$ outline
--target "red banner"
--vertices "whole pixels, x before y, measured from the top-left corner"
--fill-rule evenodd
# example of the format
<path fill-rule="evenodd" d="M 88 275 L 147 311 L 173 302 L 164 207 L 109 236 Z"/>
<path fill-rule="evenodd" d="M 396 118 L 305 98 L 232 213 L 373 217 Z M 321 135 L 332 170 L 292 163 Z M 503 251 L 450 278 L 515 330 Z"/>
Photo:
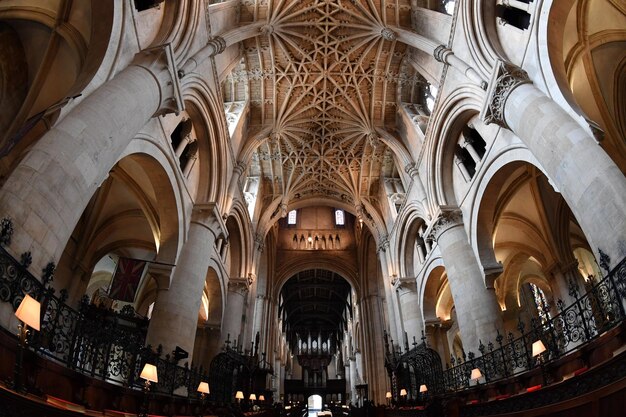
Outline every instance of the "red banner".
<path fill-rule="evenodd" d="M 108 295 L 113 299 L 128 302 L 133 302 L 137 290 L 146 264 L 146 261 L 120 257 L 112 280 L 112 284 Z"/>

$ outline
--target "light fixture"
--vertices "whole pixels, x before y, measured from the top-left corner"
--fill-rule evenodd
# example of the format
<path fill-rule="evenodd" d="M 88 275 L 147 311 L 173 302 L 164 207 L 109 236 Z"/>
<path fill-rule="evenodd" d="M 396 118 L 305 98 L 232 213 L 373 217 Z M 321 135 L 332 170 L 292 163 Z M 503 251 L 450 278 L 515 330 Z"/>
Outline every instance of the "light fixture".
<path fill-rule="evenodd" d="M 140 378 L 146 380 L 146 387 L 149 387 L 151 382 L 158 383 L 158 377 L 157 370 L 156 366 L 152 364 L 146 363 L 144 366 L 140 375 Z"/>
<path fill-rule="evenodd" d="M 13 389 L 18 392 L 22 390 L 22 377 L 23 351 L 27 344 L 27 339 L 29 332 L 28 328 L 29 326 L 35 330 L 40 331 L 40 321 L 41 307 L 40 303 L 29 295 L 26 293 L 14 315 L 22 322 L 18 327 L 18 348 L 16 352 L 16 360 L 14 370 L 14 374 Z"/>
<path fill-rule="evenodd" d="M 481 378 L 482 376 L 482 374 L 479 368 L 474 368 L 473 370 L 472 368 L 470 379 L 473 380 L 477 380 Z"/>
<path fill-rule="evenodd" d="M 421 393 L 424 393 L 428 391 L 428 389 L 426 385 L 425 384 L 423 384 L 421 385 L 420 386 L 419 392 Z"/>
<path fill-rule="evenodd" d="M 392 398 L 392 393 L 390 392 L 386 392 L 386 398 L 388 399 Z"/>
<path fill-rule="evenodd" d="M 158 383 L 158 377 L 157 370 L 156 366 L 152 364 L 146 363 L 141 371 L 140 378 L 145 380 L 143 402 L 139 416 L 144 417 L 148 415 L 148 395 L 150 388 L 151 382 Z"/>
<path fill-rule="evenodd" d="M 238 401 L 239 401 L 243 399 L 244 399 L 244 395 L 242 391 L 237 391 L 235 397 Z"/>
<path fill-rule="evenodd" d="M 251 393 L 249 397 L 250 402 L 251 401 L 255 401 L 256 399 L 256 395 L 253 393 Z"/>
<path fill-rule="evenodd" d="M 41 306 L 39 302 L 30 296 L 31 295 L 26 294 L 15 313 L 16 317 L 21 321 L 22 321 L 25 326 L 29 326 L 35 330 L 40 331 L 40 314 Z"/>
<path fill-rule="evenodd" d="M 265 400 L 265 398 L 263 394 L 261 394 L 258 399 L 259 401 L 264 402 Z"/>
<path fill-rule="evenodd" d="M 532 356 L 534 357 L 540 355 L 544 352 L 546 351 L 546 349 L 542 341 L 540 340 L 536 340 L 532 345 Z"/>
<path fill-rule="evenodd" d="M 404 389 L 401 389 L 400 394 L 400 396 L 407 396 L 407 392 L 406 389 L 402 388 Z"/>
<path fill-rule="evenodd" d="M 198 387 L 196 391 L 200 393 L 200 396 L 201 400 L 204 400 L 207 395 L 210 394 L 209 386 L 207 382 L 200 382 Z"/>

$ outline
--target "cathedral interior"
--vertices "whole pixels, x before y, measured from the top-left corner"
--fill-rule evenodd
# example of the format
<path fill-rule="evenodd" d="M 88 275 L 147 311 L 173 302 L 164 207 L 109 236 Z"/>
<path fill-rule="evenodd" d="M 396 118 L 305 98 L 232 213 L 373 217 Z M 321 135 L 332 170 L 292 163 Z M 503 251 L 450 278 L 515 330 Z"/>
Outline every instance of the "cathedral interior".
<path fill-rule="evenodd" d="M 0 416 L 220 416 L 297 417 L 544 416 L 624 416 L 626 406 L 626 2 L 616 0 L 0 0 Z"/>

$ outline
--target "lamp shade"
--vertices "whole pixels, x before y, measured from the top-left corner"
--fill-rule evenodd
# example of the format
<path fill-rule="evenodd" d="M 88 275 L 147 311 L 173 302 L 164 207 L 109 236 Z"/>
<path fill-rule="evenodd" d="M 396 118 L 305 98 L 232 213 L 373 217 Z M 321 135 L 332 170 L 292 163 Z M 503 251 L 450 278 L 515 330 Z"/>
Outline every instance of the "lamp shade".
<path fill-rule="evenodd" d="M 258 399 L 260 401 L 265 401 L 265 398 L 263 394 L 261 394 Z"/>
<path fill-rule="evenodd" d="M 158 383 L 158 379 L 157 370 L 156 366 L 152 364 L 146 363 L 140 375 L 140 378 L 156 383 Z"/>
<path fill-rule="evenodd" d="M 546 351 L 546 349 L 544 345 L 541 340 L 536 340 L 532 345 L 532 355 L 533 357 L 537 356 Z"/>
<path fill-rule="evenodd" d="M 244 395 L 242 391 L 237 391 L 235 397 L 235 398 L 240 400 L 244 398 Z"/>
<path fill-rule="evenodd" d="M 199 387 L 198 385 L 197 391 L 204 394 L 208 394 L 210 393 L 209 386 L 207 382 L 200 382 Z"/>
<path fill-rule="evenodd" d="M 392 393 L 390 392 L 386 392 L 386 398 L 388 398 L 388 399 L 392 398 Z"/>
<path fill-rule="evenodd" d="M 38 331 L 40 330 L 40 309 L 41 307 L 39 302 L 33 298 L 26 294 L 15 313 L 16 317 L 28 326 Z"/>
<path fill-rule="evenodd" d="M 474 368 L 473 370 L 472 368 L 470 379 L 473 380 L 477 380 L 482 377 L 482 374 L 479 368 Z"/>
<path fill-rule="evenodd" d="M 427 386 L 424 384 L 420 385 L 420 387 L 419 392 L 422 393 L 427 392 L 428 390 Z"/>
<path fill-rule="evenodd" d="M 400 396 L 407 396 L 407 393 L 406 389 L 401 389 L 400 394 Z"/>
<path fill-rule="evenodd" d="M 249 400 L 253 400 L 252 401 L 256 400 L 256 395 L 253 393 L 251 393 L 249 397 Z"/>

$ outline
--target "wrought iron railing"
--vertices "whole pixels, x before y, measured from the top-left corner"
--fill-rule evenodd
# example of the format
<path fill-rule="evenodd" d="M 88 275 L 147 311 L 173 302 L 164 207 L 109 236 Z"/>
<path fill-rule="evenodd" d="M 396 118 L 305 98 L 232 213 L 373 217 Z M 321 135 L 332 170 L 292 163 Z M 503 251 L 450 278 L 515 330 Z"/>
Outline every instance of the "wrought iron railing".
<path fill-rule="evenodd" d="M 183 367 L 174 362 L 169 355 L 163 355 L 160 346 L 154 350 L 145 344 L 148 320 L 137 315 L 130 305 L 117 312 L 90 304 L 88 298 L 83 298 L 77 310 L 66 304 L 68 294 L 66 290 L 61 290 L 58 295 L 52 285 L 55 266 L 52 262 L 43 269 L 41 282 L 27 270 L 31 262 L 31 253 L 24 253 L 18 263 L 2 246 L 9 245 L 13 231 L 11 221 L 3 218 L 0 222 L 0 301 L 8 303 L 16 310 L 26 293 L 41 302 L 42 308 L 41 331 L 30 334 L 29 345 L 38 353 L 86 375 L 131 388 L 140 388 L 143 382 L 138 378 L 145 362 L 156 364 L 160 382 L 152 387 L 156 393 L 171 395 L 197 395 L 196 388 L 201 380 L 207 381 L 208 377 L 202 368 L 190 368 L 186 362 Z"/>
<path fill-rule="evenodd" d="M 469 388 L 472 369 L 479 368 L 487 383 L 509 378 L 526 372 L 540 365 L 539 358 L 532 356 L 532 344 L 540 339 L 546 347 L 546 352 L 542 354 L 543 363 L 562 357 L 594 339 L 623 322 L 626 318 L 626 259 L 622 260 L 613 270 L 609 272 L 610 259 L 603 252 L 600 264 L 607 273 L 604 278 L 590 286 L 587 292 L 581 296 L 576 283 L 570 283 L 569 294 L 574 302 L 568 306 L 561 300 L 557 301 L 558 315 L 544 320 L 537 318 L 531 319 L 529 326 L 520 319 L 517 328 L 520 334 L 516 337 L 511 331 L 505 336 L 499 333 L 495 342 L 490 342 L 485 346 L 481 341 L 479 349 L 480 357 L 469 351 L 464 357 L 451 357 L 446 369 L 439 373 L 438 380 L 428 390 L 432 393 L 452 392 Z M 416 391 L 425 374 L 432 380 L 432 368 L 423 367 L 413 359 L 420 352 L 424 351 L 425 343 L 403 353 L 387 347 L 386 358 L 386 365 L 393 383 L 394 379 L 402 375 L 401 365 L 412 366 L 411 379 L 406 378 L 406 387 Z M 547 311 L 550 306 L 544 306 Z"/>

